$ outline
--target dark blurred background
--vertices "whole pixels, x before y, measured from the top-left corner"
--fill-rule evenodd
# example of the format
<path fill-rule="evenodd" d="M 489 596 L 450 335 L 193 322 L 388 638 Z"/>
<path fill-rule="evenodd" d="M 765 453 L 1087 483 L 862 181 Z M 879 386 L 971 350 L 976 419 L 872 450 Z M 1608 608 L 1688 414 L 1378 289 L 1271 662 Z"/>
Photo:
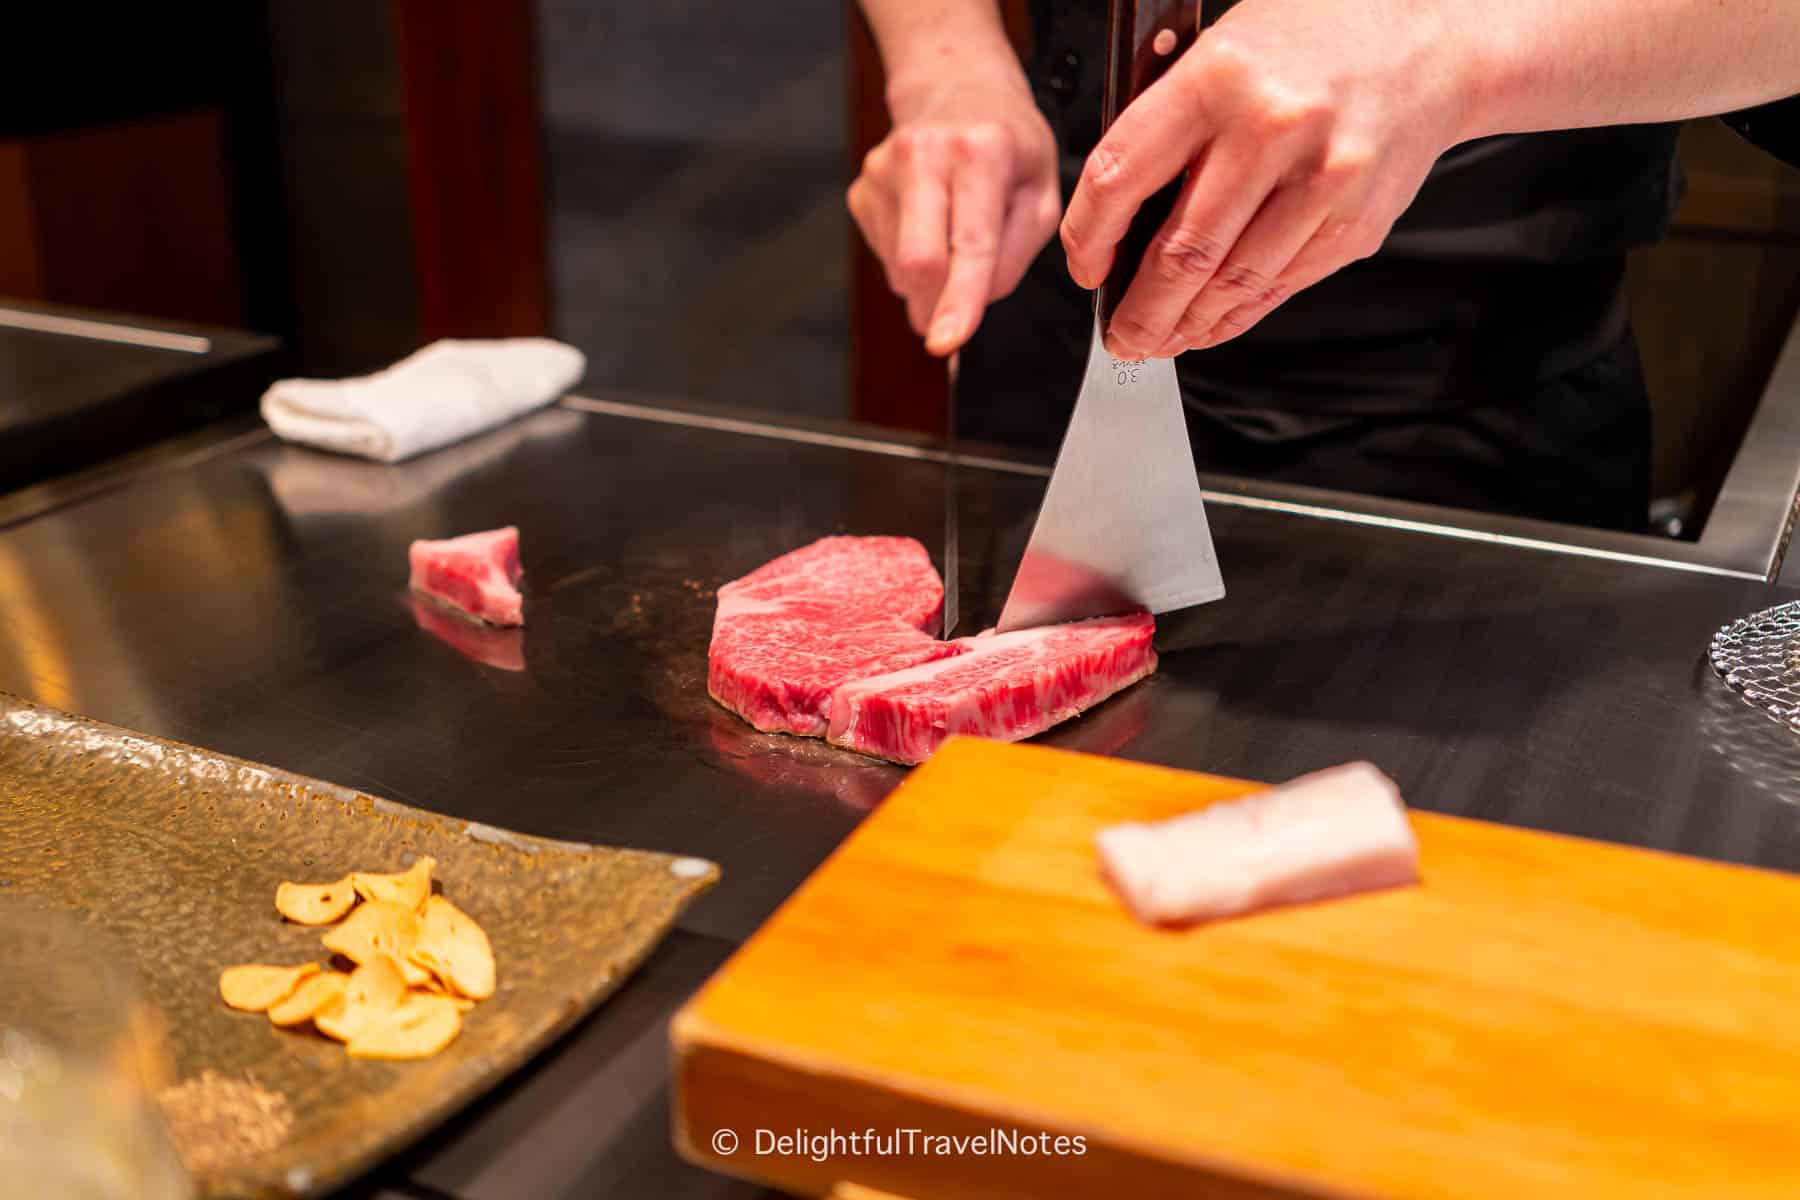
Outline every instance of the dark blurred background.
<path fill-rule="evenodd" d="M 90 13 L 33 20 L 34 68 L 7 84 L 0 134 L 0 293 L 259 330 L 283 337 L 298 369 L 331 374 L 375 367 L 435 335 L 552 331 L 588 352 L 592 384 L 843 411 L 848 243 L 841 201 L 846 150 L 844 6 L 831 0 L 798 0 L 779 6 L 688 0 L 636 4 L 309 0 L 185 6 L 183 20 L 107 13 L 97 32 Z"/>
<path fill-rule="evenodd" d="M 543 0 L 537 6 L 549 188 L 552 298 L 555 330 L 589 354 L 589 383 L 842 417 L 846 411 L 849 314 L 848 224 L 843 202 L 847 156 L 845 7 L 841 0 L 792 0 L 778 5 L 679 0 L 639 5 Z"/>
<path fill-rule="evenodd" d="M 80 462 L 49 459 L 51 439 L 7 436 L 55 417 L 62 447 L 81 412 L 111 412 L 115 435 L 94 456 L 188 428 L 256 397 L 244 381 L 289 372 L 336 376 L 374 369 L 437 337 L 548 333 L 580 346 L 590 358 L 584 389 L 935 430 L 942 419 L 942 367 L 923 358 L 854 236 L 842 200 L 854 162 L 883 131 L 880 70 L 850 0 L 594 2 L 587 0 L 242 0 L 151 10 L 72 5 L 8 22 L 15 69 L 0 81 L 0 305 L 263 335 L 239 346 L 231 388 L 162 388 L 164 376 L 201 374 L 219 355 L 173 366 L 145 361 L 128 411 L 116 377 L 85 385 L 76 372 L 20 363 L 21 333 L 0 340 L 0 488 Z M 1657 491 L 1677 513 L 1704 512 L 1800 306 L 1800 177 L 1710 120 L 1689 127 L 1683 149 L 1690 185 L 1676 235 L 1632 264 L 1633 307 L 1657 408 Z"/>

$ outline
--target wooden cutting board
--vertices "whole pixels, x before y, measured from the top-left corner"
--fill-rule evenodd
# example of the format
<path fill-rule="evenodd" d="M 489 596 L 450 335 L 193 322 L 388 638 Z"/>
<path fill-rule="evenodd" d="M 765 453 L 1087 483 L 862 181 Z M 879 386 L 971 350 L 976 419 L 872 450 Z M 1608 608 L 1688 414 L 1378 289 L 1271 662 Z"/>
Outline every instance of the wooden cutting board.
<path fill-rule="evenodd" d="M 691 1161 L 802 1193 L 944 1197 L 1550 1197 L 1800 1197 L 1800 878 L 1417 812 L 1423 884 L 1172 933 L 1136 925 L 1098 876 L 1092 836 L 1109 822 L 1161 818 L 1255 790 L 1261 785 L 1049 750 L 957 739 L 909 778 L 678 1014 L 673 1026 L 676 1143 Z M 847 1141 L 757 1154 L 757 1130 Z M 977 1155 L 970 1144 L 924 1139 L 1000 1131 L 1006 1153 Z M 1082 1139 L 1081 1152 L 1025 1142 L 1033 1133 Z M 885 1141 L 857 1153 L 846 1135 L 874 1129 Z"/>

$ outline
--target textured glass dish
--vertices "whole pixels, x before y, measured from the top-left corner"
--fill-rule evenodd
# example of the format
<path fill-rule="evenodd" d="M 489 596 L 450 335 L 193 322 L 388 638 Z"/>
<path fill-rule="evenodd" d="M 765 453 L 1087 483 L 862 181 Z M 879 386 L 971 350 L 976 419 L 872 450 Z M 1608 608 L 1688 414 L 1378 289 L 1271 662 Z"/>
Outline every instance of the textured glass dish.
<path fill-rule="evenodd" d="M 189 1200 L 194 1190 L 160 1119 L 155 1096 L 169 1082 L 167 1049 L 160 1024 L 131 973 L 123 968 L 122 948 L 73 916 L 0 894 L 0 1080 L 0 1190 L 10 1195 L 77 1200 Z"/>
<path fill-rule="evenodd" d="M 1773 719 L 1800 733 L 1800 600 L 1749 615 L 1723 627 L 1713 637 L 1708 659 L 1716 672 L 1744 701 Z"/>

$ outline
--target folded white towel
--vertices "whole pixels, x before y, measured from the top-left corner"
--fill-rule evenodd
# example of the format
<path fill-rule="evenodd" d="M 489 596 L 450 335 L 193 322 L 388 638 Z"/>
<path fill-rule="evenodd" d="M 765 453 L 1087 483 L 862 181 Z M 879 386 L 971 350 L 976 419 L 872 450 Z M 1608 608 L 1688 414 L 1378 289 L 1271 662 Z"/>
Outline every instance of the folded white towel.
<path fill-rule="evenodd" d="M 285 439 L 392 464 L 494 427 L 553 401 L 582 378 L 586 358 L 572 346 L 542 337 L 491 340 L 439 340 L 374 375 L 333 381 L 294 379 L 278 381 L 262 396 L 261 413 L 275 433 Z"/>

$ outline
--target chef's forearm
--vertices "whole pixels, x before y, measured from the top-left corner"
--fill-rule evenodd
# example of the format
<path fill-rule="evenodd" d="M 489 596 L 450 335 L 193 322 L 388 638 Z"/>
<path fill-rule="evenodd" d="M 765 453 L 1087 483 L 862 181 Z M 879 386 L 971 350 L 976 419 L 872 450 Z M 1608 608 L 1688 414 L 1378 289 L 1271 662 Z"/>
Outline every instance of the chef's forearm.
<path fill-rule="evenodd" d="M 1468 55 L 1466 133 L 1473 135 L 1669 121 L 1727 113 L 1800 92 L 1800 5 L 1793 0 L 1513 0 L 1471 8 L 1465 0 L 1416 0 L 1435 8 L 1450 41 Z"/>
<path fill-rule="evenodd" d="M 916 98 L 932 89 L 945 72 L 969 73 L 984 72 L 1014 77 L 1024 86 L 1023 72 L 1007 37 L 997 0 L 860 0 L 880 51 L 887 80 L 886 94 L 890 112 L 899 120 Z"/>

